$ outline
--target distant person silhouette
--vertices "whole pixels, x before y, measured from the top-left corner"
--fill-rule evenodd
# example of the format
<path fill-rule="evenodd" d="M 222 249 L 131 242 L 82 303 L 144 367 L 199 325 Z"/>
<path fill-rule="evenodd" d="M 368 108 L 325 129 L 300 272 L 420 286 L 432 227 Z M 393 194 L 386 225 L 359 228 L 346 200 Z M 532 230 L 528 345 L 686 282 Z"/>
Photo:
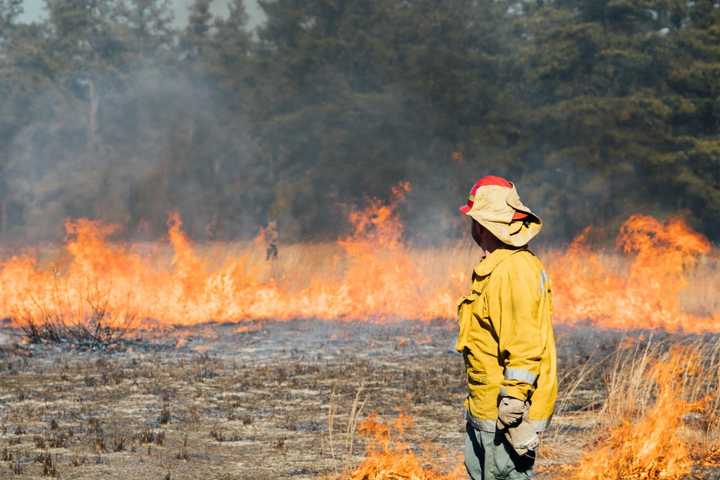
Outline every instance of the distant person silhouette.
<path fill-rule="evenodd" d="M 279 254 L 278 245 L 278 238 L 279 238 L 276 221 L 270 221 L 267 226 L 265 230 L 265 240 L 267 245 L 266 252 L 266 261 L 277 259 Z"/>

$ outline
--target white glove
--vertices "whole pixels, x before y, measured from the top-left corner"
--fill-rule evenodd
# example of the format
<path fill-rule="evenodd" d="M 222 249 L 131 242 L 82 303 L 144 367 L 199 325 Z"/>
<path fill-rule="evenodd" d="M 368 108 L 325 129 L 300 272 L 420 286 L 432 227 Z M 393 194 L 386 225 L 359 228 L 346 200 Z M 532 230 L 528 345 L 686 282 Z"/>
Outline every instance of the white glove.
<path fill-rule="evenodd" d="M 528 407 L 525 401 L 511 397 L 500 397 L 498 416 L 498 428 L 502 429 L 519 425 Z"/>
<path fill-rule="evenodd" d="M 521 456 L 535 450 L 539 446 L 540 440 L 538 435 L 531 423 L 525 420 L 523 420 L 518 426 L 514 427 L 508 428 L 506 433 L 506 437 L 517 453 Z"/>

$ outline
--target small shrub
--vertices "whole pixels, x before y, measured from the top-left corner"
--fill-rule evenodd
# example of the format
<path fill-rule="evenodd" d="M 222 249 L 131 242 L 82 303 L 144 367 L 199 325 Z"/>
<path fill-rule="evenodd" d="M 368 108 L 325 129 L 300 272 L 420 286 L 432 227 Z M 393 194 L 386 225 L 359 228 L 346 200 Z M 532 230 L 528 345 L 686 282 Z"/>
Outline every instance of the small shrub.
<path fill-rule="evenodd" d="M 137 435 L 137 438 L 140 444 L 149 444 L 154 442 L 155 440 L 155 432 L 151 430 L 147 429 Z"/>
<path fill-rule="evenodd" d="M 190 457 L 187 446 L 188 444 L 188 440 L 187 433 L 184 437 L 183 444 L 179 452 L 177 453 L 176 458 L 179 460 L 189 461 Z"/>
<path fill-rule="evenodd" d="M 19 458 L 17 456 L 14 461 L 11 463 L 10 468 L 13 474 L 16 475 L 22 475 L 24 472 L 24 467 Z"/>
<path fill-rule="evenodd" d="M 167 403 L 163 405 L 159 419 L 159 424 L 164 425 L 170 422 L 171 416 L 169 407 Z"/>
<path fill-rule="evenodd" d="M 224 433 L 220 430 L 216 429 L 212 429 L 210 432 L 210 436 L 214 439 L 219 442 L 224 442 L 225 438 Z"/>
<path fill-rule="evenodd" d="M 40 449 L 44 449 L 46 448 L 46 444 L 45 439 L 41 436 L 35 436 L 33 439 L 36 448 Z"/>
<path fill-rule="evenodd" d="M 242 438 L 240 434 L 236 432 L 229 433 L 229 434 L 222 430 L 214 428 L 210 432 L 210 436 L 219 442 L 233 442 L 241 440 Z"/>
<path fill-rule="evenodd" d="M 123 436 L 119 436 L 114 438 L 113 443 L 113 451 L 116 452 L 120 452 L 125 450 L 125 437 Z"/>
<path fill-rule="evenodd" d="M 23 333 L 30 343 L 56 343 L 73 345 L 78 348 L 94 350 L 106 350 L 121 343 L 124 337 L 136 322 L 133 315 L 123 315 L 120 319 L 108 310 L 108 302 L 103 299 L 88 299 L 86 308 L 81 308 L 90 312 L 85 318 L 77 319 L 68 319 L 63 312 L 55 312 L 50 309 L 40 308 L 36 311 L 26 311 L 17 320 L 22 326 Z"/>
<path fill-rule="evenodd" d="M 107 451 L 107 447 L 104 434 L 101 432 L 95 436 L 95 449 L 97 453 L 105 452 Z"/>
<path fill-rule="evenodd" d="M 60 432 L 53 435 L 48 439 L 47 444 L 50 448 L 66 448 L 68 444 L 68 435 L 62 432 Z"/>
<path fill-rule="evenodd" d="M 165 432 L 163 431 L 156 432 L 150 429 L 146 429 L 139 433 L 136 437 L 139 443 L 144 444 L 155 444 L 159 446 L 163 446 L 165 439 Z"/>
<path fill-rule="evenodd" d="M 36 461 L 42 464 L 43 467 L 42 476 L 58 477 L 58 472 L 56 467 L 56 463 L 52 456 L 49 452 L 45 452 L 37 457 Z"/>

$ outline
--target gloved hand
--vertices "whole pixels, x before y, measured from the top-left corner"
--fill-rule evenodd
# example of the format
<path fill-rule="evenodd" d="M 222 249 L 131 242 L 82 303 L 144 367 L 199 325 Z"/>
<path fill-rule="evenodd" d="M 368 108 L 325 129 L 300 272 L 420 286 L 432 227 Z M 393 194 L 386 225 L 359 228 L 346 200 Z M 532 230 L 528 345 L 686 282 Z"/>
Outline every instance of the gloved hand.
<path fill-rule="evenodd" d="M 531 423 L 524 419 L 520 424 L 515 427 L 508 428 L 506 432 L 506 437 L 517 453 L 521 456 L 535 450 L 539 446 L 540 440 L 538 435 Z"/>
<path fill-rule="evenodd" d="M 500 397 L 498 417 L 498 428 L 503 429 L 509 427 L 517 426 L 522 420 L 523 416 L 527 410 L 527 404 L 525 401 L 511 397 Z"/>

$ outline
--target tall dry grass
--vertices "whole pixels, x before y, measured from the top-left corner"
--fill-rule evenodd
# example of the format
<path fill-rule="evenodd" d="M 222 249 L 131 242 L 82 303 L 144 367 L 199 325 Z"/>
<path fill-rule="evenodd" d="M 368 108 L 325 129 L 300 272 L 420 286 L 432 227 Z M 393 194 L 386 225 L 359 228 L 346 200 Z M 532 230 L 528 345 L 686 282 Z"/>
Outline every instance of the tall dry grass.
<path fill-rule="evenodd" d="M 688 420 L 702 432 L 706 441 L 713 442 L 720 439 L 720 340 L 716 337 L 689 337 L 685 339 L 671 339 L 655 340 L 651 338 L 645 342 L 621 349 L 615 354 L 606 378 L 607 398 L 599 415 L 601 428 L 606 428 L 616 424 L 623 419 L 636 418 L 651 407 L 656 401 L 659 386 L 657 378 L 653 378 L 653 369 L 662 366 L 674 369 L 673 380 L 682 401 L 701 406 L 699 415 L 689 415 Z"/>
<path fill-rule="evenodd" d="M 667 337 L 659 340 L 651 338 L 632 344 L 625 342 L 612 356 L 611 361 L 605 368 L 605 400 L 602 407 L 596 413 L 595 439 L 585 446 L 585 452 L 577 464 L 565 469 L 558 478 L 574 480 L 622 480 L 626 479 L 649 480 L 658 479 L 679 480 L 692 474 L 698 465 L 704 465 L 715 461 L 720 443 L 720 345 L 717 337 Z"/>

